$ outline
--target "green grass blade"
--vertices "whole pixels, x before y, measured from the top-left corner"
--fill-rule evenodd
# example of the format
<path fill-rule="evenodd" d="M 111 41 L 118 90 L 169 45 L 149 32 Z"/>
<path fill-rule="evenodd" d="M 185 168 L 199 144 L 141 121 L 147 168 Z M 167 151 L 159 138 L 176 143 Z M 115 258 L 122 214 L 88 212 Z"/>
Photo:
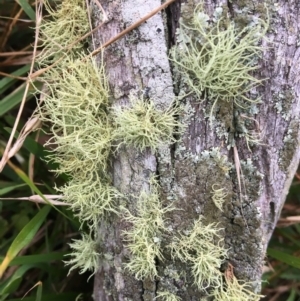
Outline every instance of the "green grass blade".
<path fill-rule="evenodd" d="M 63 293 L 61 294 L 44 294 L 42 300 L 45 301 L 54 301 L 52 300 L 59 301 L 75 301 L 79 294 L 77 293 Z M 8 301 L 36 301 L 35 297 L 24 297 L 26 298 L 8 299 Z"/>
<path fill-rule="evenodd" d="M 36 299 L 36 301 L 41 301 L 42 299 L 42 291 L 43 285 L 42 287 L 42 282 L 39 282 L 37 290 Z"/>
<path fill-rule="evenodd" d="M 46 205 L 38 212 L 21 231 L 14 240 L 9 249 L 7 253 L 8 256 L 12 259 L 17 256 L 17 255 L 23 248 L 29 244 L 44 221 L 51 209 L 51 206 Z"/>
<path fill-rule="evenodd" d="M 7 113 L 9 111 L 16 106 L 21 102 L 25 91 L 26 83 L 23 83 L 17 88 L 12 92 L 1 100 L 0 103 L 0 117 Z M 33 97 L 36 92 L 36 89 L 31 86 L 30 85 L 29 91 L 26 97 L 26 101 L 27 100 Z M 43 86 L 41 82 L 37 82 L 33 84 L 39 89 Z"/>
<path fill-rule="evenodd" d="M 50 253 L 42 254 L 31 255 L 27 255 L 15 257 L 10 263 L 9 266 L 29 264 L 45 263 L 49 263 L 54 261 L 57 260 L 63 260 L 64 256 L 69 253 L 67 252 L 54 252 Z M 4 259 L 3 255 L 1 258 L 0 256 L 0 260 L 2 260 Z"/>
<path fill-rule="evenodd" d="M 12 163 L 10 163 L 11 168 L 15 171 L 15 172 L 30 188 L 32 190 L 42 198 L 45 202 L 50 204 L 48 200 L 45 198 L 43 194 L 38 188 L 23 171 Z M 66 215 L 56 207 L 54 207 L 55 209 L 56 210 L 66 218 L 69 219 L 67 215 Z"/>
<path fill-rule="evenodd" d="M 293 267 L 300 269 L 300 258 L 274 249 L 270 248 L 268 248 L 267 252 L 268 256 L 270 256 L 276 259 Z"/>
<path fill-rule="evenodd" d="M 23 279 L 24 274 L 30 269 L 36 267 L 33 265 L 23 265 L 15 271 L 13 275 L 8 279 L 2 283 L 1 282 L 0 289 L 0 296 L 5 296 L 3 295 L 9 294 L 15 291 L 17 291 L 16 290 Z"/>
<path fill-rule="evenodd" d="M 44 206 L 27 224 L 20 232 L 14 240 L 10 246 L 6 254 L 5 258 L 0 266 L 0 278 L 13 258 L 15 258 L 20 251 L 31 242 L 31 241 L 39 229 L 41 225 L 44 221 L 47 215 L 51 209 L 53 207 L 49 206 Z"/>
<path fill-rule="evenodd" d="M 26 186 L 25 184 L 19 184 L 17 185 L 13 185 L 1 188 L 0 189 L 0 196 L 4 195 L 18 188 Z"/>
<path fill-rule="evenodd" d="M 32 8 L 28 2 L 29 1 L 23 0 L 19 0 L 16 2 L 18 2 L 24 11 L 28 16 L 31 20 L 35 21 L 36 20 L 36 16 L 35 12 Z"/>
<path fill-rule="evenodd" d="M 297 298 L 296 294 L 296 290 L 294 289 L 292 289 L 288 298 L 287 301 L 296 301 L 296 296 Z"/>
<path fill-rule="evenodd" d="M 0 93 L 2 94 L 15 83 L 15 82 L 19 80 L 13 77 L 9 77 L 7 76 L 0 80 Z M 21 76 L 26 74 L 27 77 L 27 71 L 28 73 L 30 69 L 30 65 L 28 64 L 11 73 L 11 75 L 16 76 Z"/>

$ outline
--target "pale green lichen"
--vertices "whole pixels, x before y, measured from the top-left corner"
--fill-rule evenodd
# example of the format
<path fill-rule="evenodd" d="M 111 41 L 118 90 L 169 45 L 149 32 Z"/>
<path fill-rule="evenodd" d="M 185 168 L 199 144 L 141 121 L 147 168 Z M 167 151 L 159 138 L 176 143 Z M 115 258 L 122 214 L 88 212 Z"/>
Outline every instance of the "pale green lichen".
<path fill-rule="evenodd" d="M 167 231 L 164 222 L 164 215 L 169 211 L 174 210 L 174 208 L 170 207 L 163 208 L 160 199 L 158 183 L 152 178 L 151 181 L 150 193 L 142 191 L 137 201 L 136 214 L 131 213 L 128 209 L 124 208 L 124 219 L 131 224 L 131 229 L 123 231 L 124 239 L 127 243 L 127 248 L 129 249 L 130 255 L 129 261 L 126 265 L 126 268 L 135 275 L 136 279 L 141 280 L 147 278 L 153 279 L 158 275 L 156 261 L 158 259 L 163 260 L 160 243 L 162 238 L 162 232 Z"/>
<path fill-rule="evenodd" d="M 62 173 L 74 173 L 85 168 L 87 172 L 98 169 L 106 172 L 107 160 L 110 153 L 111 143 L 111 135 L 112 129 L 107 112 L 107 107 L 109 104 L 109 97 L 108 85 L 103 66 L 98 66 L 94 60 L 82 61 L 82 55 L 75 59 L 69 58 L 64 60 L 57 66 L 49 70 L 42 80 L 46 83 L 48 91 L 44 95 L 44 105 L 40 111 L 43 121 L 47 121 L 51 122 L 51 131 L 52 137 L 46 144 L 50 146 L 55 146 L 55 154 L 50 158 L 60 164 L 57 172 Z"/>
<path fill-rule="evenodd" d="M 161 110 L 157 108 L 152 100 L 145 100 L 136 96 L 132 93 L 129 98 L 129 106 L 122 107 L 120 106 L 116 106 L 113 111 L 113 117 L 116 127 L 114 134 L 114 138 L 119 141 L 118 145 L 126 144 L 127 145 L 131 145 L 137 148 L 141 151 L 148 147 L 154 150 L 163 145 L 172 143 L 177 141 L 175 135 L 182 132 L 183 126 L 180 122 L 177 121 L 176 116 L 180 113 L 181 109 L 178 105 L 174 104 L 165 110 Z"/>
<path fill-rule="evenodd" d="M 39 60 L 42 65 L 45 65 L 61 56 L 66 54 L 68 46 L 70 46 L 70 50 L 68 54 L 72 56 L 75 51 L 83 48 L 83 43 L 76 43 L 84 34 L 88 32 L 89 26 L 86 3 L 81 0 L 63 1 L 53 8 L 49 0 L 47 1 L 43 1 L 49 15 L 47 19 L 44 19 L 40 27 L 40 36 L 39 40 L 42 41 L 43 50 L 39 56 Z"/>
<path fill-rule="evenodd" d="M 45 4 L 51 19 L 42 22 L 41 29 L 41 38 L 44 47 L 41 54 L 38 58 L 38 62 L 41 67 L 52 64 L 43 74 L 41 81 L 45 84 L 41 93 L 43 102 L 39 109 L 40 117 L 50 128 L 49 132 L 50 138 L 47 144 L 53 151 L 48 158 L 59 165 L 55 171 L 60 174 L 65 174 L 69 175 L 69 181 L 63 186 L 56 189 L 62 193 L 64 199 L 75 213 L 81 224 L 86 223 L 89 227 L 90 235 L 83 234 L 82 240 L 77 240 L 70 244 L 72 258 L 67 264 L 72 266 L 70 270 L 78 268 L 83 272 L 88 270 L 94 273 L 99 267 L 99 254 L 96 250 L 98 243 L 91 238 L 95 234 L 100 220 L 113 213 L 117 213 L 115 201 L 119 194 L 111 184 L 111 176 L 109 172 L 109 157 L 111 153 L 112 127 L 108 112 L 110 104 L 108 82 L 105 73 L 103 61 L 100 60 L 99 64 L 92 58 L 87 59 L 83 51 L 84 43 L 75 43 L 89 30 L 86 3 L 78 0 L 64 1 L 53 10 L 47 0 Z"/>
<path fill-rule="evenodd" d="M 55 147 L 55 152 L 50 158 L 60 165 L 56 172 L 69 174 L 71 179 L 67 184 L 59 189 L 78 217 L 81 223 L 87 223 L 92 233 L 96 231 L 99 220 L 113 213 L 120 213 L 114 201 L 119 195 L 111 184 L 108 161 L 113 141 L 116 147 L 125 144 L 143 150 L 148 147 L 153 150 L 164 144 L 170 144 L 177 141 L 176 135 L 182 132 L 184 126 L 176 119 L 183 110 L 175 103 L 165 110 L 156 108 L 152 100 L 146 100 L 133 94 L 129 97 L 129 105 L 110 108 L 109 89 L 102 61 L 98 66 L 93 59 L 86 60 L 80 51 L 84 45 L 80 43 L 72 48 L 72 52 L 65 51 L 68 46 L 80 38 L 88 29 L 86 11 L 83 2 L 76 0 L 62 2 L 57 11 L 53 11 L 47 3 L 52 20 L 44 23 L 41 28 L 45 48 L 40 57 L 40 66 L 60 60 L 61 62 L 45 73 L 42 79 L 46 88 L 43 92 L 44 104 L 40 111 L 43 120 L 52 124 L 51 131 L 52 138 L 48 143 Z M 212 28 L 208 27 L 208 16 L 197 10 L 189 25 L 181 24 L 181 46 L 173 52 L 173 60 L 189 86 L 201 99 L 206 95 L 212 102 L 212 111 L 217 102 L 225 100 L 241 106 L 253 100 L 246 95 L 250 89 L 261 82 L 248 73 L 256 69 L 255 58 L 262 49 L 257 45 L 265 30 L 265 24 L 261 22 L 263 29 L 247 27 L 238 32 L 233 23 L 224 28 L 219 9 L 216 16 L 217 22 Z M 129 258 L 125 267 L 139 280 L 158 278 L 157 260 L 163 260 L 161 243 L 165 230 L 165 216 L 168 211 L 175 210 L 171 206 L 163 208 L 160 200 L 159 187 L 156 181 L 151 179 L 149 192 L 142 191 L 137 200 L 136 209 L 121 208 L 124 219 L 128 224 L 128 230 L 124 230 L 124 237 L 129 253 Z M 173 257 L 190 266 L 195 284 L 200 291 L 210 288 L 214 291 L 216 300 L 225 301 L 225 292 L 235 297 L 237 284 L 229 281 L 225 286 L 220 268 L 227 254 L 218 224 L 205 224 L 200 216 L 191 230 L 180 232 L 169 245 Z M 95 273 L 100 266 L 99 242 L 88 235 L 84 234 L 81 240 L 76 240 L 70 244 L 73 258 L 66 264 L 72 265 L 71 270 L 79 267 L 82 273 L 89 270 Z M 213 163 L 219 167 L 225 178 L 232 166 L 216 147 L 207 153 Z M 226 194 L 223 188 L 212 186 L 212 201 L 221 210 Z M 172 291 L 160 291 L 156 297 L 166 301 L 177 301 L 181 299 Z M 106 254 L 101 257 L 112 263 L 112 254 Z M 196 162 L 205 160 L 205 152 L 200 158 L 195 158 Z M 195 39 L 188 36 L 187 31 L 192 31 Z M 242 285 L 239 290 L 247 292 L 246 288 Z"/>
<path fill-rule="evenodd" d="M 78 59 L 69 58 L 63 60 L 60 65 L 48 71 L 43 79 L 48 88 L 48 93 L 44 93 L 44 104 L 40 111 L 40 115 L 43 121 L 51 122 L 51 138 L 46 144 L 55 147 L 54 152 L 49 158 L 60 165 L 55 172 L 69 174 L 72 178 L 67 184 L 58 189 L 64 196 L 65 201 L 69 203 L 81 222 L 87 222 L 92 231 L 96 229 L 99 221 L 107 211 L 115 212 L 113 201 L 118 193 L 110 185 L 110 178 L 108 174 L 108 160 L 111 150 L 112 128 L 107 111 L 109 100 L 108 86 L 103 66 L 97 66 L 94 60 L 82 62 L 82 58 L 78 53 Z"/>
<path fill-rule="evenodd" d="M 221 230 L 216 223 L 212 223 L 205 225 L 203 222 L 203 217 L 201 217 L 195 221 L 192 229 L 184 231 L 174 238 L 172 243 L 170 245 L 172 257 L 180 260 L 186 263 L 191 267 L 191 271 L 194 278 L 194 283 L 199 290 L 204 290 L 210 287 L 219 287 L 221 284 L 222 275 L 219 269 L 220 269 L 221 265 L 226 257 L 227 251 L 223 246 L 223 240 L 220 233 Z"/>
<path fill-rule="evenodd" d="M 64 195 L 64 200 L 68 203 L 81 223 L 86 223 L 89 227 L 91 231 L 96 231 L 100 220 L 106 217 L 108 214 L 113 212 L 117 214 L 118 212 L 115 200 L 121 195 L 109 182 L 109 179 L 105 179 L 103 175 L 100 176 L 98 172 L 93 170 L 89 173 L 78 173 L 65 185 L 56 189 Z"/>
<path fill-rule="evenodd" d="M 247 93 L 254 87 L 260 84 L 261 80 L 257 79 L 251 75 L 251 72 L 260 68 L 255 61 L 262 51 L 262 47 L 257 44 L 264 35 L 267 28 L 267 24 L 260 20 L 258 25 L 252 27 L 248 26 L 238 32 L 234 23 L 230 23 L 225 29 L 221 24 L 222 19 L 218 20 L 214 26 L 208 25 L 207 19 L 198 6 L 187 25 L 182 21 L 179 31 L 179 40 L 182 42 L 171 51 L 171 59 L 177 68 L 183 79 L 197 96 L 200 102 L 207 97 L 213 102 L 210 115 L 212 119 L 212 113 L 215 106 L 218 101 L 223 101 L 232 102 L 239 106 L 244 107 L 246 103 L 251 103 L 259 101 L 258 99 L 254 100 L 248 97 Z"/>
<path fill-rule="evenodd" d="M 81 239 L 72 241 L 74 242 L 69 244 L 73 252 L 69 255 L 73 258 L 67 261 L 66 260 L 66 265 L 71 265 L 69 273 L 76 268 L 80 268 L 80 274 L 84 273 L 87 271 L 93 272 L 90 277 L 96 273 L 99 267 L 99 258 L 101 254 L 97 249 L 99 244 L 89 235 L 83 234 Z"/>
<path fill-rule="evenodd" d="M 228 269 L 225 273 L 225 280 L 222 279 L 222 283 L 220 287 L 214 289 L 211 294 L 214 298 L 215 301 L 259 301 L 263 296 L 259 294 L 252 292 L 249 288 L 252 284 L 247 282 L 238 281 L 233 273 L 231 268 L 229 273 Z"/>
<path fill-rule="evenodd" d="M 223 203 L 225 202 L 225 198 L 227 195 L 225 191 L 224 192 L 225 188 L 217 188 L 218 186 L 218 184 L 214 184 L 212 187 L 212 199 L 216 207 L 221 211 L 223 211 Z"/>
<path fill-rule="evenodd" d="M 158 301 L 179 301 L 182 299 L 178 296 L 177 296 L 170 292 L 166 291 L 162 291 L 157 293 L 157 297 L 154 299 L 158 299 Z"/>

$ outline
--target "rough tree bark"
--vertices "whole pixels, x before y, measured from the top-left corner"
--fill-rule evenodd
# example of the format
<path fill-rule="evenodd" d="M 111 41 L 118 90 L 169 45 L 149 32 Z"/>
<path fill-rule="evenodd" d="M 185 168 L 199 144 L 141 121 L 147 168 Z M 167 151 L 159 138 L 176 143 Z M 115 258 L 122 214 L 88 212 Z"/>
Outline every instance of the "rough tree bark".
<path fill-rule="evenodd" d="M 130 198 L 132 211 L 136 201 L 131 195 L 139 195 L 140 191 L 149 189 L 149 179 L 153 174 L 158 176 L 162 191 L 161 201 L 165 207 L 171 204 L 180 209 L 168 213 L 167 227 L 173 230 L 162 240 L 162 247 L 170 242 L 172 234 L 181 230 L 190 229 L 200 213 L 209 222 L 219 222 L 226 247 L 229 248 L 228 262 L 233 266 L 235 275 L 239 279 L 254 281 L 259 289 L 267 244 L 278 219 L 300 157 L 299 140 L 300 134 L 298 117 L 300 108 L 299 99 L 300 88 L 299 81 L 300 72 L 299 67 L 300 3 L 296 0 L 261 1 L 257 0 L 206 0 L 204 8 L 205 13 L 211 16 L 217 7 L 222 7 L 231 20 L 245 22 L 255 16 L 266 18 L 264 4 L 268 7 L 270 23 L 267 35 L 268 40 L 263 41 L 265 47 L 260 62 L 261 67 L 254 76 L 268 79 L 253 92 L 259 94 L 262 100 L 255 118 L 259 125 L 262 135 L 262 143 L 253 147 L 249 152 L 244 138 L 236 139 L 240 160 L 246 163 L 242 166 L 248 197 L 240 202 L 238 195 L 238 184 L 234 162 L 233 148 L 228 149 L 224 139 L 219 137 L 204 114 L 207 102 L 199 103 L 193 94 L 184 100 L 190 109 L 186 116 L 180 116 L 189 125 L 177 144 L 164 146 L 154 153 L 149 150 L 141 152 L 129 147 L 123 147 L 113 161 L 113 183 L 119 190 Z M 151 99 L 160 107 L 167 107 L 180 91 L 181 83 L 174 80 L 172 66 L 168 58 L 168 51 L 176 42 L 175 30 L 179 25 L 180 16 L 187 19 L 199 1 L 193 0 L 183 5 L 184 1 L 178 0 L 134 30 L 107 48 L 105 52 L 105 62 L 113 99 L 117 103 L 127 103 L 129 93 L 133 90 L 142 90 L 148 87 Z M 123 267 L 128 258 L 128 253 L 121 232 L 128 226 L 121 217 L 115 217 L 99 226 L 99 232 L 103 241 L 102 252 L 111 255 L 111 261 L 104 264 L 95 277 L 94 295 L 95 301 L 114 300 L 154 300 L 158 290 L 170 289 L 184 300 L 201 300 L 204 293 L 195 289 L 188 265 L 172 260 L 168 250 L 163 251 L 164 261 L 157 261 L 159 277 L 153 281 L 149 279 L 140 282 Z M 160 0 L 105 0 L 100 1 L 109 19 L 95 36 L 96 40 L 100 45 L 162 4 Z M 223 212 L 216 210 L 211 201 L 211 190 L 214 183 L 225 188 L 227 195 Z M 224 159 L 233 164 L 228 177 L 223 176 L 221 164 L 211 163 L 216 155 L 212 150 L 217 147 Z M 95 25 L 102 21 L 104 15 L 94 6 Z M 217 119 L 232 112 L 219 109 L 215 114 Z M 203 158 L 206 150 L 207 158 Z"/>

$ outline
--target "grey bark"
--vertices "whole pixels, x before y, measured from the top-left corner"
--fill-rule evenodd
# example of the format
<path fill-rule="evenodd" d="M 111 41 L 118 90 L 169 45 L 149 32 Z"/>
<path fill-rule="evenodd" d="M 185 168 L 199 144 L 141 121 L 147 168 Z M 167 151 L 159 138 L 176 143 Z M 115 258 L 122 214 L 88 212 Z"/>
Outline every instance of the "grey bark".
<path fill-rule="evenodd" d="M 267 34 L 268 40 L 263 41 L 265 47 L 260 62 L 261 67 L 255 75 L 259 78 L 269 78 L 253 92 L 258 93 L 262 99 L 256 119 L 262 132 L 262 144 L 255 146 L 249 151 L 243 138 L 237 139 L 237 147 L 243 170 L 247 197 L 239 201 L 237 180 L 232 149 L 228 149 L 223 137 L 218 136 L 215 129 L 211 128 L 204 111 L 210 105 L 206 102 L 199 103 L 194 95 L 184 100 L 191 110 L 179 117 L 189 125 L 177 144 L 162 147 L 156 152 L 146 151 L 140 152 L 128 146 L 121 149 L 113 160 L 113 184 L 130 199 L 129 209 L 134 210 L 136 200 L 131 195 L 139 195 L 140 191 L 149 189 L 149 178 L 154 174 L 158 175 L 162 191 L 162 201 L 165 206 L 172 204 L 181 210 L 168 212 L 168 227 L 174 230 L 163 239 L 162 247 L 170 242 L 174 233 L 191 227 L 200 214 L 209 222 L 219 222 L 223 230 L 225 246 L 230 249 L 228 261 L 234 268 L 234 273 L 238 279 L 249 280 L 257 284 L 254 290 L 259 288 L 267 245 L 277 221 L 298 163 L 300 154 L 299 145 L 300 134 L 299 125 L 299 75 L 300 3 L 296 0 L 262 1 L 252 0 L 242 1 L 206 0 L 205 5 L 205 12 L 211 16 L 215 8 L 220 6 L 228 11 L 228 16 L 236 21 L 255 16 L 266 18 L 264 4 L 269 8 L 270 24 Z M 168 58 L 168 51 L 175 42 L 175 31 L 179 23 L 179 17 L 188 18 L 199 1 L 194 0 L 182 7 L 183 1 L 177 1 L 163 12 L 156 15 L 139 27 L 107 48 L 105 52 L 105 62 L 113 99 L 115 103 L 127 103 L 129 93 L 133 90 L 142 90 L 149 86 L 151 99 L 160 107 L 167 107 L 181 90 L 181 83 L 173 78 L 172 67 Z M 195 288 L 188 265 L 172 260 L 167 250 L 163 253 L 165 260 L 157 263 L 160 277 L 154 280 L 138 281 L 122 267 L 128 259 L 128 252 L 121 233 L 128 225 L 119 217 L 115 216 L 100 224 L 99 233 L 103 243 L 101 247 L 103 253 L 112 255 L 110 262 L 106 262 L 95 276 L 94 297 L 95 301 L 128 300 L 154 300 L 157 291 L 165 288 L 174 292 L 184 300 L 200 300 L 204 293 Z M 105 42 L 161 4 L 161 0 L 104 0 L 100 2 L 109 18 L 95 37 L 99 45 Z M 226 189 L 227 195 L 223 213 L 216 209 L 211 200 L 211 186 L 216 183 Z M 233 164 L 228 177 L 223 176 L 222 164 L 212 163 L 215 155 L 210 151 L 217 146 L 224 158 Z M 102 21 L 103 15 L 94 7 L 95 26 Z M 219 109 L 216 119 L 234 112 Z M 204 150 L 210 152 L 205 159 L 203 155 Z"/>

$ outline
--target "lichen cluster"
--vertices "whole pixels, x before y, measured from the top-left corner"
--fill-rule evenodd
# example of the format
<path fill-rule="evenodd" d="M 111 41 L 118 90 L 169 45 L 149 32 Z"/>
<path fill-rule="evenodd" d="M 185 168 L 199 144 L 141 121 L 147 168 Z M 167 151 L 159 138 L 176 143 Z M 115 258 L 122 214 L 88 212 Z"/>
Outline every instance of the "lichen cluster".
<path fill-rule="evenodd" d="M 82 50 L 84 46 L 83 43 L 76 43 L 89 29 L 89 25 L 87 17 L 87 12 L 86 3 L 81 0 L 73 0 L 71 1 L 63 1 L 55 7 L 51 6 L 51 1 L 44 1 L 45 8 L 49 14 L 48 19 L 43 21 L 40 27 L 41 34 L 39 40 L 42 42 L 43 50 L 40 56 L 40 64 L 49 64 L 60 58 L 69 50 L 68 56 L 76 55 L 76 52 Z"/>
<path fill-rule="evenodd" d="M 99 267 L 100 255 L 98 234 L 97 228 L 99 221 L 108 215 L 119 214 L 128 226 L 123 235 L 129 254 L 126 267 L 138 280 L 158 278 L 157 260 L 163 261 L 161 242 L 164 233 L 168 232 L 165 226 L 165 215 L 168 211 L 175 210 L 172 206 L 162 207 L 158 182 L 152 178 L 149 184 L 149 191 L 143 191 L 136 198 L 136 206 L 130 209 L 117 205 L 117 198 L 124 198 L 113 186 L 110 167 L 110 159 L 120 146 L 133 147 L 141 151 L 147 148 L 154 152 L 159 146 L 176 142 L 174 134 L 180 134 L 184 127 L 176 120 L 182 109 L 174 103 L 167 110 L 159 110 L 151 100 L 146 100 L 133 94 L 129 97 L 129 103 L 125 107 L 114 104 L 110 96 L 108 84 L 103 61 L 97 64 L 95 60 L 85 58 L 83 42 L 76 43 L 88 30 L 88 21 L 84 1 L 73 0 L 69 1 L 64 0 L 54 11 L 48 3 L 45 3 L 51 18 L 41 25 L 41 34 L 44 48 L 39 59 L 40 66 L 54 64 L 43 76 L 44 88 L 42 94 L 44 103 L 40 110 L 41 119 L 50 125 L 51 138 L 48 143 L 55 150 L 50 158 L 60 165 L 56 173 L 67 173 L 70 177 L 70 181 L 58 189 L 81 222 L 88 225 L 90 233 L 82 235 L 82 240 L 76 240 L 70 244 L 72 250 L 72 258 L 68 263 L 74 268 L 80 268 L 82 273 L 88 270 L 95 273 Z M 258 68 L 252 61 L 261 52 L 257 44 L 263 33 L 258 27 L 246 28 L 238 33 L 233 23 L 225 26 L 219 19 L 213 27 L 208 27 L 207 16 L 196 10 L 190 25 L 181 24 L 181 43 L 172 52 L 172 59 L 187 84 L 200 100 L 206 97 L 213 102 L 212 109 L 221 99 L 240 106 L 253 101 L 246 94 L 261 81 L 256 79 L 249 72 Z M 227 255 L 218 223 L 205 224 L 205 220 L 201 215 L 190 230 L 174 233 L 172 241 L 167 248 L 174 259 L 181 261 L 189 266 L 193 275 L 195 287 L 202 291 L 208 289 L 214 296 L 215 300 L 257 300 L 255 299 L 234 299 L 238 290 L 247 294 L 246 284 L 240 284 L 235 278 L 227 279 L 225 284 L 220 268 Z M 221 211 L 226 194 L 224 189 L 216 185 L 212 186 L 212 201 Z M 213 151 L 209 155 L 226 175 L 230 169 L 219 152 Z M 158 293 L 157 298 L 168 301 L 181 300 L 173 292 L 163 291 Z M 192 37 L 188 36 L 187 31 L 192 32 Z"/>
<path fill-rule="evenodd" d="M 155 104 L 150 100 L 144 100 L 135 96 L 134 94 L 131 94 L 129 99 L 130 105 L 122 108 L 121 106 L 115 107 L 113 114 L 116 127 L 114 134 L 117 141 L 120 141 L 120 145 L 124 144 L 131 145 L 142 151 L 147 147 L 151 148 L 154 152 L 159 146 L 176 142 L 175 135 L 181 133 L 184 126 L 176 120 L 176 116 L 180 113 L 181 109 L 180 106 L 176 106 L 173 102 L 167 110 L 161 110 L 155 107 Z"/>
<path fill-rule="evenodd" d="M 90 235 L 83 234 L 82 240 L 75 240 L 70 246 L 72 250 L 70 264 L 80 268 L 82 272 L 89 270 L 95 273 L 99 267 L 99 248 L 97 227 L 100 220 L 105 218 L 110 214 L 122 214 L 132 225 L 132 229 L 124 234 L 129 243 L 128 247 L 135 261 L 131 260 L 127 267 L 139 278 L 146 276 L 154 277 L 156 273 L 155 268 L 155 257 L 160 255 L 159 242 L 151 243 L 150 239 L 158 239 L 152 235 L 159 235 L 163 223 L 162 214 L 170 209 L 161 209 L 156 184 L 152 184 L 151 195 L 147 197 L 144 192 L 139 198 L 138 214 L 136 218 L 126 209 L 121 213 L 122 209 L 117 207 L 116 201 L 121 195 L 112 184 L 110 158 L 116 150 L 123 144 L 143 150 L 148 147 L 153 151 L 162 144 L 175 142 L 174 133 L 179 132 L 182 127 L 175 119 L 180 110 L 178 106 L 174 105 L 166 110 L 158 110 L 151 99 L 146 101 L 131 94 L 129 107 L 113 107 L 103 61 L 97 62 L 93 59 L 87 57 L 81 37 L 89 30 L 87 11 L 84 1 L 73 0 L 63 1 L 54 10 L 46 0 L 45 5 L 49 14 L 40 27 L 41 40 L 44 47 L 38 59 L 39 67 L 52 65 L 43 75 L 41 79 L 44 83 L 44 88 L 41 92 L 44 104 L 39 108 L 40 118 L 50 126 L 49 133 L 51 137 L 47 143 L 54 151 L 49 158 L 60 166 L 54 172 L 68 174 L 70 179 L 64 186 L 57 188 L 82 224 L 88 224 Z M 144 227 L 143 218 L 150 218 L 147 222 L 147 232 L 143 232 L 139 240 L 130 236 Z M 151 245 L 147 250 L 151 253 L 146 255 L 143 247 Z"/>
<path fill-rule="evenodd" d="M 186 22 L 181 22 L 178 32 L 178 46 L 173 48 L 171 52 L 171 58 L 177 71 L 181 74 L 183 79 L 193 93 L 195 93 L 200 102 L 208 98 L 212 103 L 210 118 L 216 105 L 220 101 L 225 101 L 241 107 L 244 107 L 254 102 L 258 102 L 260 99 L 251 99 L 247 94 L 262 81 L 251 75 L 251 72 L 258 69 L 257 59 L 263 49 L 258 43 L 266 32 L 267 26 L 262 20 L 258 20 L 258 24 L 254 24 L 247 26 L 239 31 L 233 22 L 224 22 L 223 17 L 218 17 L 213 24 L 209 23 L 209 16 L 203 13 L 200 5 L 195 11 L 192 17 Z"/>
<path fill-rule="evenodd" d="M 131 255 L 129 261 L 126 265 L 126 268 L 135 275 L 136 279 L 141 280 L 147 278 L 153 279 L 158 276 L 156 260 L 163 260 L 161 249 L 162 234 L 166 231 L 164 214 L 175 209 L 171 207 L 163 208 L 160 201 L 159 186 L 156 180 L 152 177 L 150 187 L 151 191 L 147 193 L 143 190 L 137 201 L 137 211 L 135 216 L 128 209 L 124 208 L 124 219 L 128 221 L 131 225 L 130 229 L 123 232 L 129 250 Z"/>
<path fill-rule="evenodd" d="M 243 281 L 238 281 L 234 275 L 233 271 L 233 267 L 229 264 L 228 268 L 225 272 L 224 278 L 223 278 L 220 286 L 214 289 L 211 295 L 218 301 L 259 301 L 263 296 L 258 294 L 251 291 L 249 287 L 250 283 L 242 282 Z"/>
<path fill-rule="evenodd" d="M 70 179 L 64 186 L 57 188 L 76 215 L 81 223 L 86 223 L 90 230 L 89 236 L 84 233 L 81 240 L 76 240 L 70 244 L 72 252 L 69 264 L 73 267 L 79 267 L 82 273 L 89 270 L 95 273 L 99 265 L 99 248 L 96 229 L 99 221 L 107 213 L 116 211 L 114 201 L 118 193 L 111 184 L 108 161 L 111 152 L 112 134 L 113 130 L 108 112 L 110 104 L 108 84 L 102 63 L 98 64 L 92 59 L 85 60 L 84 43 L 77 42 L 89 29 L 87 13 L 85 2 L 76 0 L 63 1 L 54 9 L 46 2 L 49 17 L 43 21 L 40 30 L 44 48 L 38 59 L 38 64 L 42 67 L 52 63 L 52 68 L 45 72 L 41 79 L 45 83 L 42 92 L 43 103 L 40 109 L 40 118 L 50 126 L 49 132 L 52 138 L 46 143 L 54 150 L 49 159 L 59 164 L 56 173 L 66 173 Z"/>
<path fill-rule="evenodd" d="M 191 270 L 194 278 L 194 283 L 198 288 L 200 290 L 204 290 L 209 287 L 219 287 L 222 276 L 220 269 L 221 265 L 226 256 L 227 251 L 224 247 L 220 232 L 222 230 L 217 224 L 213 223 L 206 225 L 202 222 L 203 218 L 201 215 L 198 220 L 194 222 L 193 228 L 189 231 L 185 231 L 185 234 L 181 233 L 176 237 L 174 239 L 170 246 L 173 258 L 177 258 L 183 262 L 185 262 L 191 266 Z"/>
<path fill-rule="evenodd" d="M 158 292 L 157 297 L 154 299 L 158 299 L 158 301 L 180 301 L 181 299 L 181 298 L 168 291 L 160 291 L 162 292 Z"/>
<path fill-rule="evenodd" d="M 219 186 L 216 184 L 215 183 L 212 187 L 212 199 L 216 207 L 221 211 L 223 211 L 223 203 L 225 202 L 225 198 L 227 195 L 225 191 L 225 188 L 216 188 Z"/>

